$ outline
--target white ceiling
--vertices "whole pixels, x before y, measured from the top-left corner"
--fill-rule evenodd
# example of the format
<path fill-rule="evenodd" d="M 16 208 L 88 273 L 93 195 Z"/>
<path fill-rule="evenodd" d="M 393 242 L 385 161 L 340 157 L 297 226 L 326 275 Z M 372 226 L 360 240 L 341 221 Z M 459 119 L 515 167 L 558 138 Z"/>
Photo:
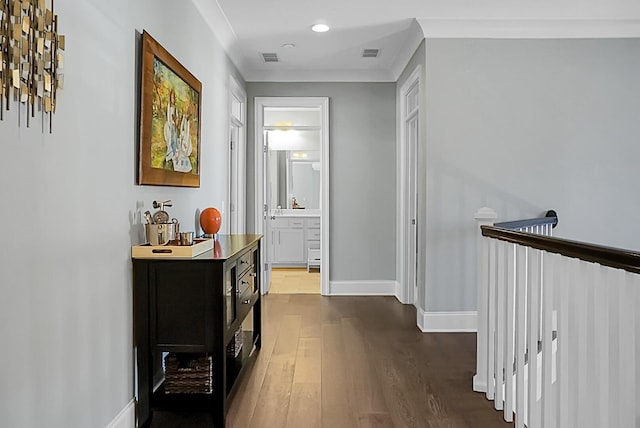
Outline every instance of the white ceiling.
<path fill-rule="evenodd" d="M 640 37 L 640 0 L 405 0 L 383 1 L 357 0 L 192 0 L 200 10 L 247 81 L 395 81 L 417 46 L 424 37 L 472 37 L 527 38 L 583 37 Z M 331 25 L 329 33 L 312 33 L 310 26 L 320 22 Z M 378 59 L 362 58 L 362 51 L 366 48 L 381 49 Z M 260 53 L 277 53 L 279 63 L 265 63 Z M 286 43 L 296 44 L 294 48 L 283 48 Z"/>

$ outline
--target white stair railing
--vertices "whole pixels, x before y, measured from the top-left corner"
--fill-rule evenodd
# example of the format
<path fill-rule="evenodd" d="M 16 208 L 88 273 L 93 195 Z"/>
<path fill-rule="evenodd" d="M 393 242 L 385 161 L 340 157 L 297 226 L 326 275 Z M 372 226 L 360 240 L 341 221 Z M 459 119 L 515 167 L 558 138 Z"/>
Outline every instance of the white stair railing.
<path fill-rule="evenodd" d="M 640 313 L 636 316 L 636 310 L 640 305 L 640 254 L 550 237 L 551 226 L 534 227 L 529 233 L 486 224 L 491 220 L 491 212 L 484 210 L 479 212 L 482 234 L 478 240 L 478 352 L 474 390 L 485 393 L 497 410 L 503 411 L 505 422 L 515 420 L 515 427 L 539 428 L 605 427 L 640 428 Z"/>

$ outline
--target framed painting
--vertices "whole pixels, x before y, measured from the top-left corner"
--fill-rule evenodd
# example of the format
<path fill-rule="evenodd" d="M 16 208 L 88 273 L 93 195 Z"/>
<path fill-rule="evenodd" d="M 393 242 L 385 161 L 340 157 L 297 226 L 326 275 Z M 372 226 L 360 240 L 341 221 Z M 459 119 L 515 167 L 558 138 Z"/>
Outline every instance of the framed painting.
<path fill-rule="evenodd" d="M 200 122 L 201 100 L 201 82 L 197 79 L 154 39 L 145 31 L 142 36 L 140 129 L 138 184 L 193 187 L 200 187 Z"/>

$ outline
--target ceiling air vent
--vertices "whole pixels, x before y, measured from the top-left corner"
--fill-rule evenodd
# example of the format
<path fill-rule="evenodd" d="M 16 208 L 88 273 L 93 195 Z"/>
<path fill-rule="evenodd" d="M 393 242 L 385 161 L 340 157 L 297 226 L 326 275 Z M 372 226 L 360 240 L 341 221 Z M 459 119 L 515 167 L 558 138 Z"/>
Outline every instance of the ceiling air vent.
<path fill-rule="evenodd" d="M 365 58 L 377 58 L 379 55 L 379 49 L 364 49 L 363 52 L 362 57 Z"/>
<path fill-rule="evenodd" d="M 274 62 L 279 62 L 278 57 L 276 53 L 263 53 L 261 54 L 265 63 Z"/>

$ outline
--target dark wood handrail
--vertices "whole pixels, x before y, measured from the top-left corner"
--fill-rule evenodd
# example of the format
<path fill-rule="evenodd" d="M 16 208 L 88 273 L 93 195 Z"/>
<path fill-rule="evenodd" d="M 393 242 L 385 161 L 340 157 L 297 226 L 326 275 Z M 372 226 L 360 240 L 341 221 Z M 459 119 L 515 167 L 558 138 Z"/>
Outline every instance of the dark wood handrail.
<path fill-rule="evenodd" d="M 492 238 L 558 254 L 568 257 L 577 258 L 581 260 L 597 263 L 605 266 L 622 269 L 635 273 L 640 273 L 640 252 L 603 246 L 576 241 L 516 231 L 494 226 L 481 226 L 482 235 L 486 237 Z"/>

